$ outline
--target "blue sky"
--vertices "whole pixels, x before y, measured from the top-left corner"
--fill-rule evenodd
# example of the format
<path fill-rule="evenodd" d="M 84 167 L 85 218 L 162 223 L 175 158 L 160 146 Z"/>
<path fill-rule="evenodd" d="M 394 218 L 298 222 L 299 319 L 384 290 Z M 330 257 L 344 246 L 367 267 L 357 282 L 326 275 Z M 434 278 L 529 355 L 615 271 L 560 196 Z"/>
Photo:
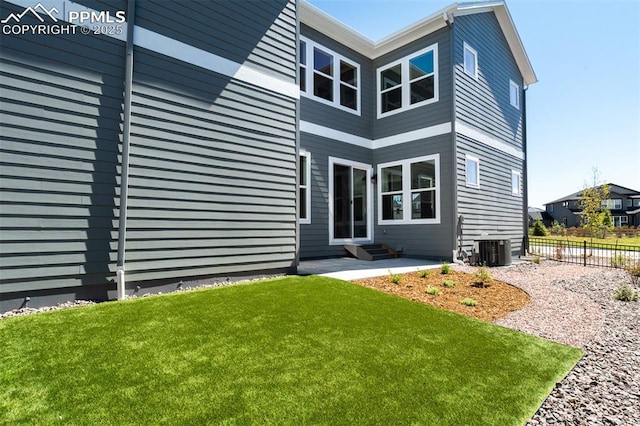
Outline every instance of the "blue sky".
<path fill-rule="evenodd" d="M 640 190 L 640 0 L 559 0 L 506 0 L 507 5 L 539 81 L 530 87 L 527 93 L 529 205 L 540 207 L 546 203 L 582 189 L 592 178 L 592 168 L 597 168 L 603 181 Z M 429 0 L 308 0 L 309 2 L 372 40 L 378 40 L 453 3 L 455 1 Z"/>

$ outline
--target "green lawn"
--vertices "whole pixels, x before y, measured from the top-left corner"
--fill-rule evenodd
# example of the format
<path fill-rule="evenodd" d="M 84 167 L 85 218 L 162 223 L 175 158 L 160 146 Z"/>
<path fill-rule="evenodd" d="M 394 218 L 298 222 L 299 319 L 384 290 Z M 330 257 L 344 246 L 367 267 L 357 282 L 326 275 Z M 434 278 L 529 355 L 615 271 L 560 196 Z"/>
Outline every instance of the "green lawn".
<path fill-rule="evenodd" d="M 580 357 L 582 351 L 340 281 L 321 277 L 290 277 L 254 283 L 117 302 L 1 320 L 0 328 L 0 419 L 10 424 L 284 424 L 383 424 L 518 425 L 529 419 L 554 385 L 570 370 Z"/>

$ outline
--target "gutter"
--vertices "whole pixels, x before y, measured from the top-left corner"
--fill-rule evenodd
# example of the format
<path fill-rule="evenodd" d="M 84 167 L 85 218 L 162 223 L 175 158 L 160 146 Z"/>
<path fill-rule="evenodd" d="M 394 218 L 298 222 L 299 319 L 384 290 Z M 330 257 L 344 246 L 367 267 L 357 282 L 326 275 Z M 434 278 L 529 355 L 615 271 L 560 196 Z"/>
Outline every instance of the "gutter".
<path fill-rule="evenodd" d="M 116 278 L 117 284 L 117 299 L 122 301 L 126 296 L 125 263 L 126 227 L 127 217 L 128 191 L 129 163 L 130 134 L 131 122 L 131 107 L 134 57 L 133 54 L 133 38 L 135 22 L 135 0 L 128 0 L 126 49 L 125 72 L 123 107 L 122 160 L 121 165 L 120 199 L 119 208 L 118 242 Z"/>

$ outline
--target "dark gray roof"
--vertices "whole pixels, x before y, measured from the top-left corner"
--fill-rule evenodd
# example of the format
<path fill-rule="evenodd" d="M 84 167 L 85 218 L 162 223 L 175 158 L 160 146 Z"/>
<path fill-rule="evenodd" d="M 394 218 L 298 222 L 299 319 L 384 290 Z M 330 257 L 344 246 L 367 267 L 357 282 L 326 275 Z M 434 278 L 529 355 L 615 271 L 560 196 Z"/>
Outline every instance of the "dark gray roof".
<path fill-rule="evenodd" d="M 624 187 L 614 184 L 609 184 L 610 192 L 635 198 L 640 197 L 640 191 L 635 190 Z M 545 205 L 574 200 L 580 200 L 583 190 L 579 191 L 571 194 L 562 198 L 546 203 Z"/>

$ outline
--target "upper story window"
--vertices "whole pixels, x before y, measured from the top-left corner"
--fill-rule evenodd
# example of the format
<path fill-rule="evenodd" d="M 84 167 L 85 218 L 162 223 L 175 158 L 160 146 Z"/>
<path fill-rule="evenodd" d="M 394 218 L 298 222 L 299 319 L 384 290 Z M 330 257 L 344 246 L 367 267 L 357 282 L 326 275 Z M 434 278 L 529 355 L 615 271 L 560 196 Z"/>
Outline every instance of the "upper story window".
<path fill-rule="evenodd" d="M 377 74 L 378 100 L 377 117 L 380 118 L 406 110 L 438 101 L 438 54 L 437 43 L 413 54 L 379 68 Z"/>
<path fill-rule="evenodd" d="M 514 82 L 511 79 L 509 83 L 510 97 L 510 104 L 514 107 L 518 109 L 520 108 L 520 89 L 519 85 Z"/>
<path fill-rule="evenodd" d="M 378 216 L 380 224 L 387 224 L 440 223 L 439 206 L 440 197 L 439 186 L 439 154 L 388 163 L 378 165 Z"/>
<path fill-rule="evenodd" d="M 618 210 L 622 209 L 622 199 L 609 199 L 602 201 L 602 208 L 605 208 L 611 210 Z"/>
<path fill-rule="evenodd" d="M 463 64 L 464 72 L 472 77 L 477 80 L 478 78 L 478 56 L 476 50 L 471 47 L 465 42 L 463 45 Z"/>
<path fill-rule="evenodd" d="M 550 213 L 554 212 L 554 205 L 552 204 L 548 204 L 550 205 L 546 205 L 547 211 Z"/>
<path fill-rule="evenodd" d="M 301 37 L 299 46 L 300 70 L 300 89 L 302 94 L 321 102 L 356 114 L 360 114 L 360 68 L 358 64 L 308 39 Z"/>

